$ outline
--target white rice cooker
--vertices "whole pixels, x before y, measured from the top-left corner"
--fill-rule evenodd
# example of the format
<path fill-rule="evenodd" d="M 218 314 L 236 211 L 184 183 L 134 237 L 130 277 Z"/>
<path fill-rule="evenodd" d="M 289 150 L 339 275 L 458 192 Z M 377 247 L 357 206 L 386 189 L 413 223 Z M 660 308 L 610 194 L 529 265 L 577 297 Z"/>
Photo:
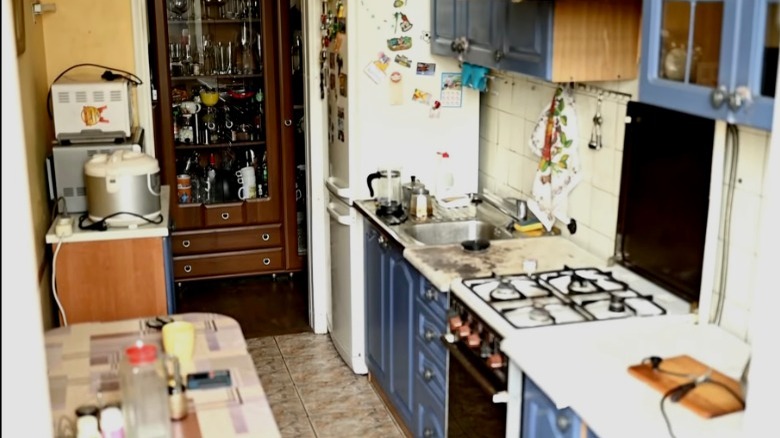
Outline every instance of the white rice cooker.
<path fill-rule="evenodd" d="M 161 212 L 159 165 L 156 159 L 144 153 L 127 150 L 117 150 L 110 155 L 104 154 L 95 154 L 84 166 L 88 216 L 91 221 L 98 222 L 104 220 L 110 226 L 130 226 L 159 220 Z"/>

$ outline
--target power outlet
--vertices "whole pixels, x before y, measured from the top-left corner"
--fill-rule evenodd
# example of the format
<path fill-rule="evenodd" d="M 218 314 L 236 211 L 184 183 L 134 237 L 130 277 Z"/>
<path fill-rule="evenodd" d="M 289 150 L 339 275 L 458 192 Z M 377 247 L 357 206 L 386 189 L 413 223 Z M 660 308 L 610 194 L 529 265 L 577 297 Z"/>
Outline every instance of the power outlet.
<path fill-rule="evenodd" d="M 73 234 L 73 219 L 67 216 L 63 216 L 58 218 L 55 227 L 55 234 L 59 237 L 65 237 L 69 236 Z"/>

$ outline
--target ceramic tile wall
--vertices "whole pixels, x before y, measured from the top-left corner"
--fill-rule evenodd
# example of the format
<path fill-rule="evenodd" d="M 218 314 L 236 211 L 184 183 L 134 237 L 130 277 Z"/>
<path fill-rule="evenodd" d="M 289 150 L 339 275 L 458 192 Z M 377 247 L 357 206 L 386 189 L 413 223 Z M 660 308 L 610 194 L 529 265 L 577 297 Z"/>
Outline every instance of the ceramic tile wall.
<path fill-rule="evenodd" d="M 613 253 L 618 208 L 626 109 L 629 95 L 636 99 L 638 87 L 637 81 L 595 83 L 578 89 L 575 94 L 579 128 L 578 142 L 583 170 L 583 180 L 572 192 L 569 198 L 569 214 L 578 222 L 578 229 L 574 236 L 562 231 L 582 247 L 605 259 Z M 481 190 L 488 190 L 501 196 L 529 197 L 538 159 L 527 146 L 538 116 L 552 97 L 556 84 L 512 73 L 491 72 L 495 79 L 490 81 L 488 92 L 481 98 L 479 184 Z M 770 133 L 740 126 L 740 143 L 732 219 L 726 295 L 722 326 L 739 337 L 748 338 L 747 328 L 753 291 L 752 281 L 756 264 L 758 237 L 755 232 L 759 224 L 765 160 Z M 604 93 L 602 108 L 602 149 L 597 151 L 588 148 L 597 101 L 597 90 L 594 86 L 614 93 Z M 723 247 L 724 235 L 721 230 L 719 237 L 719 252 Z M 718 294 L 721 282 L 716 277 L 714 294 Z"/>

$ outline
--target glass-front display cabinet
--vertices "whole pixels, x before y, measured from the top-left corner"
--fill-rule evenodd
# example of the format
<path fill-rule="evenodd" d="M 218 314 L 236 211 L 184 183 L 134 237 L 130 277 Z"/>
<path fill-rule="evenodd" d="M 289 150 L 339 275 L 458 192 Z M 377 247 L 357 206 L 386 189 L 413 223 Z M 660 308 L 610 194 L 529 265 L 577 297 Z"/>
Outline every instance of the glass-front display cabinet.
<path fill-rule="evenodd" d="M 295 270 L 300 268 L 295 217 L 295 176 L 293 111 L 289 52 L 291 44 L 287 34 L 289 9 L 273 0 L 163 0 L 150 3 L 150 27 L 155 81 L 158 94 L 155 110 L 155 132 L 164 178 L 171 188 L 171 214 L 173 233 L 174 274 L 177 279 L 201 278 L 262 272 Z M 211 266 L 202 266 L 182 257 L 201 257 L 212 257 Z M 262 251 L 249 258 L 246 251 Z"/>
<path fill-rule="evenodd" d="M 645 102 L 702 116 L 769 130 L 771 126 L 780 40 L 778 29 L 780 0 L 665 0 L 644 2 L 642 66 L 639 100 Z"/>

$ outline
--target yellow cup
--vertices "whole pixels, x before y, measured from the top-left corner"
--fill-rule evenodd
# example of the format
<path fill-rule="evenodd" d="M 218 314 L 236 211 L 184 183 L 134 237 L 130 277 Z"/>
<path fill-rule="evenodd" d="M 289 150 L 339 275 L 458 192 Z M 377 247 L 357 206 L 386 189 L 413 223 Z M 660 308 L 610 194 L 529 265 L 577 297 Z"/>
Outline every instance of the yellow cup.
<path fill-rule="evenodd" d="M 170 355 L 175 356 L 182 362 L 188 362 L 192 360 L 195 340 L 195 328 L 192 323 L 184 321 L 176 321 L 166 324 L 162 328 L 162 339 L 165 352 Z"/>

